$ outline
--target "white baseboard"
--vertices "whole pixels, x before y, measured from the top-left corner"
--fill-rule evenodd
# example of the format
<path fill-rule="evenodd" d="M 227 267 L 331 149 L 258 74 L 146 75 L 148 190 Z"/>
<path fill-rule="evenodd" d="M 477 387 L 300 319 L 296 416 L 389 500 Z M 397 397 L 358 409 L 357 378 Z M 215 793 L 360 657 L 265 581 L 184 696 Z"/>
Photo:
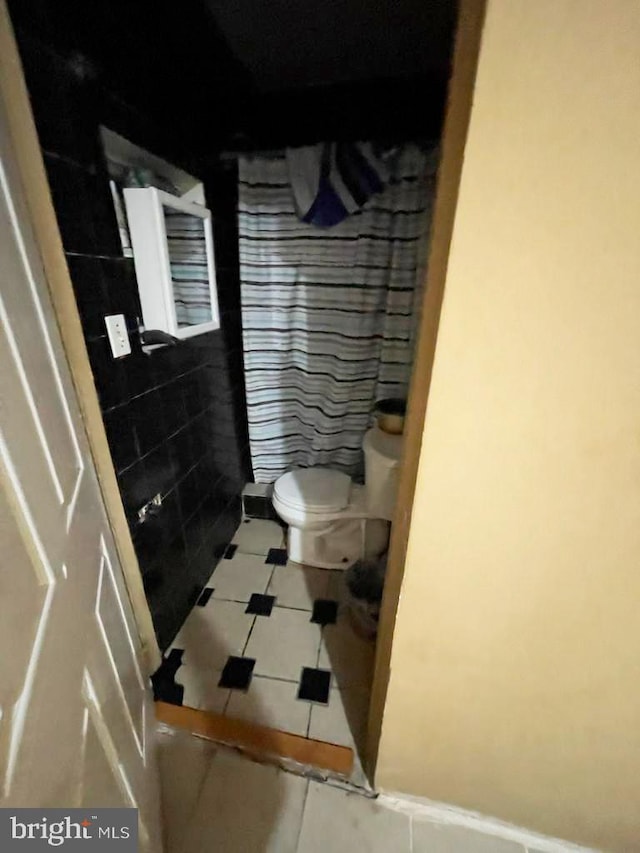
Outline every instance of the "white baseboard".
<path fill-rule="evenodd" d="M 457 826 L 498 838 L 513 841 L 522 845 L 533 853 L 598 853 L 592 848 L 588 848 L 559 839 L 543 835 L 487 816 L 435 801 L 392 792 L 381 791 L 377 801 L 382 805 L 407 815 L 412 818 L 427 822 Z"/>

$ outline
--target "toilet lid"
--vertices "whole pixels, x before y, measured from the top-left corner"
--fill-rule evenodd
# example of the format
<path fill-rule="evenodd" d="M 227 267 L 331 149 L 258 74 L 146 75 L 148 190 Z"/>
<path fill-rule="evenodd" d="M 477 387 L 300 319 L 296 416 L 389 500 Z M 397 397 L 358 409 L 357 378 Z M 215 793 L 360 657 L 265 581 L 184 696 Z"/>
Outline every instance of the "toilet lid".
<path fill-rule="evenodd" d="M 292 507 L 314 512 L 324 511 L 328 512 L 342 510 L 347 506 L 350 496 L 351 479 L 348 475 L 335 470 L 316 468 L 294 470 L 281 476 L 274 485 L 274 497 Z"/>

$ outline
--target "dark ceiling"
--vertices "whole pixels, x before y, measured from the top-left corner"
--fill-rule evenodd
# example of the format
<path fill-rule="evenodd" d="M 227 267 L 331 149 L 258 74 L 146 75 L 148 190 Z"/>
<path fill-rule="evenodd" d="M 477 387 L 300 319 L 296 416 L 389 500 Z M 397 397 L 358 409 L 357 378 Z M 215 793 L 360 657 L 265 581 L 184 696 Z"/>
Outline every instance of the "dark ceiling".
<path fill-rule="evenodd" d="M 440 74 L 447 67 L 455 16 L 455 6 L 452 0 L 202 0 L 235 56 L 249 72 L 252 82 L 259 91 L 263 92 L 386 78 L 410 77 L 419 74 Z"/>
<path fill-rule="evenodd" d="M 217 149 L 280 147 L 325 139 L 434 137 L 439 133 L 445 101 L 456 6 L 455 0 L 179 0 L 8 0 L 15 26 L 78 60 L 79 73 L 93 75 L 100 85 L 170 129 L 176 145 L 191 156 L 205 157 Z"/>

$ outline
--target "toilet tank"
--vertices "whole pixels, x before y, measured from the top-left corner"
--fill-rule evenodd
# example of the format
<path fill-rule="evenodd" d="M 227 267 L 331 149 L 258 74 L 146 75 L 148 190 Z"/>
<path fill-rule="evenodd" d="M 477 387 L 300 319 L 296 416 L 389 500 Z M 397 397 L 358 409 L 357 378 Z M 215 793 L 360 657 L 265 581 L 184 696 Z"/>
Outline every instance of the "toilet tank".
<path fill-rule="evenodd" d="M 391 521 L 394 514 L 397 490 L 398 469 L 402 446 L 402 435 L 394 435 L 386 433 L 375 427 L 366 432 L 363 442 L 363 446 L 365 462 L 365 493 L 367 508 L 372 517 Z"/>

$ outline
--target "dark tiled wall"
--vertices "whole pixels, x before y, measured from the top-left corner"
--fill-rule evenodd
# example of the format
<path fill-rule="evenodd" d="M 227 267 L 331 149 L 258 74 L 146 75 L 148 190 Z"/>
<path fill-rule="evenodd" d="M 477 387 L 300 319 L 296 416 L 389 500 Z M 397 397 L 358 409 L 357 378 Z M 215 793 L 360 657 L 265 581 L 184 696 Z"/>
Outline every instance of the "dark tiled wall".
<path fill-rule="evenodd" d="M 119 101 L 75 55 L 70 60 L 18 28 L 17 35 L 51 189 L 114 462 L 160 645 L 165 649 L 193 605 L 240 520 L 240 491 L 251 476 L 244 390 L 237 246 L 236 204 L 237 180 L 231 171 L 214 171 L 206 176 L 207 197 L 213 209 L 222 329 L 145 355 L 137 338 L 137 321 L 140 311 L 133 261 L 122 256 L 98 135 L 100 122 L 159 155 L 173 159 L 162 147 L 163 129 L 150 126 L 144 115 Z M 117 361 L 111 357 L 103 319 L 109 313 L 125 314 L 133 354 Z M 159 492 L 164 498 L 157 515 L 141 525 L 137 521 L 137 510 Z"/>

